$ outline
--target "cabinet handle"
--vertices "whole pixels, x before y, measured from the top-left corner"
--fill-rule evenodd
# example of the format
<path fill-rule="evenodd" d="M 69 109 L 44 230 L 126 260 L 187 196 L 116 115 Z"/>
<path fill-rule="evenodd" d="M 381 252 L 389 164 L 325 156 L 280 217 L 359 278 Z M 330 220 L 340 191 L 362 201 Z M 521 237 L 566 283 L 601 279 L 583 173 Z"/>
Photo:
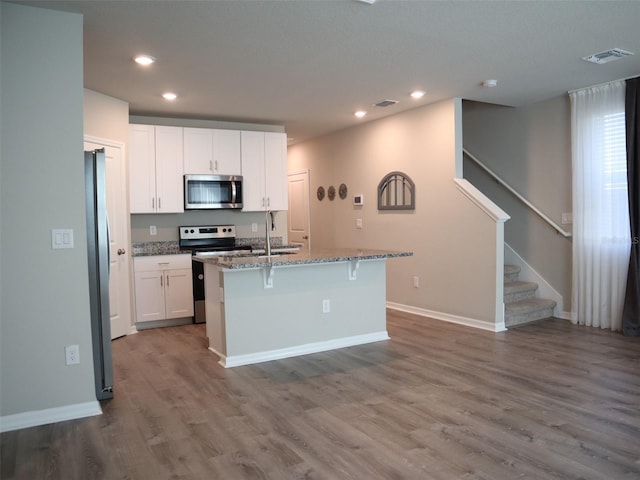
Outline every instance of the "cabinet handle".
<path fill-rule="evenodd" d="M 267 197 L 267 207 L 270 207 L 270 197 Z"/>
<path fill-rule="evenodd" d="M 160 284 L 162 288 L 163 285 L 163 275 L 161 275 L 160 280 Z"/>
<path fill-rule="evenodd" d="M 211 160 L 209 163 L 209 167 L 210 171 L 214 172 L 213 171 L 213 163 Z"/>
<path fill-rule="evenodd" d="M 118 256 L 119 255 L 122 255 L 126 253 L 125 249 L 121 248 L 120 247 L 117 251 Z"/>
<path fill-rule="evenodd" d="M 158 209 L 159 211 L 162 207 L 161 206 L 161 199 L 162 198 L 158 197 Z"/>
<path fill-rule="evenodd" d="M 155 197 L 152 197 L 152 210 L 155 209 Z"/>
<path fill-rule="evenodd" d="M 261 203 L 264 208 L 265 205 L 265 199 L 266 198 L 262 197 L 262 201 Z"/>
<path fill-rule="evenodd" d="M 304 235 L 302 238 L 302 239 L 307 240 L 309 238 L 308 235 Z"/>
<path fill-rule="evenodd" d="M 167 275 L 166 278 L 166 286 L 169 287 L 170 285 L 169 279 L 170 279 L 169 275 Z"/>
<path fill-rule="evenodd" d="M 217 159 L 214 163 L 215 171 L 218 171 L 218 162 Z"/>

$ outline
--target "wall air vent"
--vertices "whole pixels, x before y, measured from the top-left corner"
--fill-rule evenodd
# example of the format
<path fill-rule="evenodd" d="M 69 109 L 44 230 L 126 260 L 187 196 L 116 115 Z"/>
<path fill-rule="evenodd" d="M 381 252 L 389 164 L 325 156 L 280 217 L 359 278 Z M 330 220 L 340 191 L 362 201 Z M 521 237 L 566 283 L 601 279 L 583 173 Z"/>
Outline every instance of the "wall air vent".
<path fill-rule="evenodd" d="M 627 51 L 617 48 L 616 48 L 603 52 L 582 57 L 582 59 L 592 63 L 599 64 L 603 64 L 626 57 L 635 54 L 632 52 Z"/>
<path fill-rule="evenodd" d="M 387 107 L 399 103 L 399 101 L 386 99 L 384 100 L 383 100 L 374 104 L 374 106 L 379 107 Z"/>

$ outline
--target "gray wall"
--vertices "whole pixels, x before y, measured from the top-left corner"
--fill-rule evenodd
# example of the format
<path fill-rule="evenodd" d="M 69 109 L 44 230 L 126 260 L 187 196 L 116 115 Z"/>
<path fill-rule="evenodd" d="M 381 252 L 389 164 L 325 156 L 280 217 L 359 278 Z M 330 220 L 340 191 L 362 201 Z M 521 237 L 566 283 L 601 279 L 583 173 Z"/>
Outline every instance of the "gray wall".
<path fill-rule="evenodd" d="M 0 339 L 1 344 L 0 415 L 9 415 L 95 401 L 92 360 L 87 265 L 82 132 L 83 126 L 82 16 L 22 6 L 3 2 L 1 7 L 1 116 L 2 128 L 1 151 L 1 300 Z M 51 249 L 51 232 L 53 228 L 73 228 L 75 248 L 60 250 Z M 65 367 L 65 345 L 79 344 L 81 364 Z"/>
<path fill-rule="evenodd" d="M 360 125 L 325 137 L 289 147 L 288 156 L 289 172 L 309 169 L 311 197 L 310 203 L 312 248 L 353 247 L 413 251 L 413 257 L 388 260 L 387 300 L 424 313 L 432 312 L 478 320 L 490 324 L 495 320 L 496 276 L 496 225 L 456 189 L 454 178 L 461 173 L 461 107 L 457 98 Z M 414 211 L 394 212 L 378 211 L 376 197 L 378 183 L 388 172 L 402 170 L 416 183 L 416 207 Z M 349 190 L 348 198 L 318 201 L 315 192 L 318 187 L 338 186 L 344 182 Z M 354 206 L 351 199 L 354 194 L 363 194 L 366 202 L 362 207 Z M 413 288 L 413 276 L 419 276 L 420 288 Z M 356 229 L 357 218 L 363 219 L 363 229 Z"/>
<path fill-rule="evenodd" d="M 463 102 L 464 147 L 500 176 L 517 191 L 560 226 L 563 212 L 572 212 L 570 103 L 567 95 L 525 107 L 514 108 L 467 101 Z M 465 159 L 464 176 L 510 215 L 511 219 L 505 224 L 505 241 L 530 265 L 548 281 L 563 297 L 565 313 L 571 310 L 571 267 L 572 245 L 571 240 L 559 234 L 496 182 L 492 180 L 471 161 Z M 563 225 L 565 230 L 571 231 L 571 225 Z"/>

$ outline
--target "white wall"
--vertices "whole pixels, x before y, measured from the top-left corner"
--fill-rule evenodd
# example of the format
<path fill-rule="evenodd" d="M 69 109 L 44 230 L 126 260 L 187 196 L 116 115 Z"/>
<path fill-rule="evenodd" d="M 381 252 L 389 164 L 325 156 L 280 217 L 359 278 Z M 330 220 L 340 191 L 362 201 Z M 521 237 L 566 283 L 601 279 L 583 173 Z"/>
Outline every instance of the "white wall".
<path fill-rule="evenodd" d="M 289 148 L 289 172 L 310 169 L 312 246 L 317 248 L 336 247 L 358 247 L 413 251 L 413 257 L 388 260 L 387 300 L 431 315 L 451 318 L 492 329 L 496 319 L 496 247 L 496 225 L 456 188 L 454 177 L 461 174 L 461 100 L 453 99 L 375 121 Z M 388 173 L 396 170 L 406 173 L 416 183 L 416 210 L 401 212 L 383 212 L 377 210 L 376 192 L 379 181 Z M 317 187 L 337 186 L 344 182 L 349 190 L 348 198 L 318 201 L 315 194 Z M 358 193 L 364 194 L 365 206 L 357 207 L 352 204 L 352 195 Z M 413 276 L 419 276 L 420 288 L 413 288 Z M 357 218 L 363 219 L 363 229 L 356 229 Z"/>
<path fill-rule="evenodd" d="M 104 139 L 116 141 L 121 143 L 127 146 L 129 139 L 129 106 L 127 102 L 88 89 L 84 89 L 84 134 Z"/>
<path fill-rule="evenodd" d="M 563 212 L 572 212 L 570 103 L 567 95 L 524 107 L 514 108 L 475 102 L 463 102 L 464 143 L 466 148 L 560 226 Z M 480 170 L 473 162 L 465 160 L 464 176 L 511 215 L 511 220 L 505 225 L 505 241 L 563 297 L 564 311 L 571 312 L 571 268 L 572 240 L 559 234 L 511 194 Z M 563 225 L 565 230 L 571 231 L 571 225 Z"/>
<path fill-rule="evenodd" d="M 2 2 L 1 7 L 1 116 L 2 128 L 1 151 L 1 231 L 0 414 L 3 418 L 23 413 L 95 402 L 88 289 L 82 136 L 83 132 L 83 57 L 82 44 L 83 28 L 81 16 Z M 51 232 L 53 228 L 73 228 L 75 248 L 71 249 L 51 250 Z M 81 364 L 65 367 L 65 345 L 79 344 Z"/>

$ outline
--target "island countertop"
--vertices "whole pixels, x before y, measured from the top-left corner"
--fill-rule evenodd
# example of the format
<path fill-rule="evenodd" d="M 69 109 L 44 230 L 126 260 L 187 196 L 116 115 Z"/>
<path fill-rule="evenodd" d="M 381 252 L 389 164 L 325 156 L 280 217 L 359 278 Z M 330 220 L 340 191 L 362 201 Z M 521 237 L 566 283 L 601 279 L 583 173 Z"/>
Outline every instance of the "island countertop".
<path fill-rule="evenodd" d="M 328 263 L 352 261 L 382 259 L 412 256 L 413 252 L 406 252 L 369 249 L 352 249 L 343 248 L 339 249 L 314 250 L 310 252 L 276 252 L 269 257 L 252 254 L 243 254 L 208 256 L 193 256 L 194 260 L 207 264 L 212 264 L 225 269 L 254 269 L 269 266 L 274 267 Z"/>

